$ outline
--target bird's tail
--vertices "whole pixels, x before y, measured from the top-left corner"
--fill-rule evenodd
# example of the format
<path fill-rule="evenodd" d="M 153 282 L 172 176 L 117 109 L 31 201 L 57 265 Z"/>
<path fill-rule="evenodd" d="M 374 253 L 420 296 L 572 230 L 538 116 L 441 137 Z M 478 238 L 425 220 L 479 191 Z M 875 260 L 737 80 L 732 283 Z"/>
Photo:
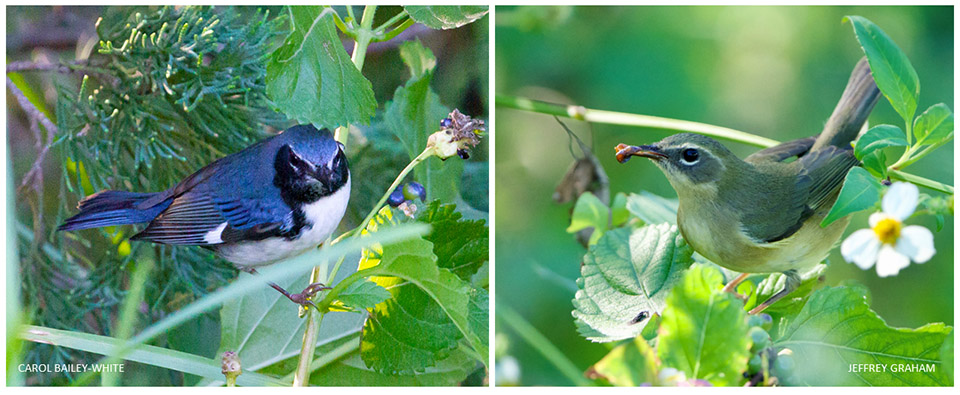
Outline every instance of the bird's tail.
<path fill-rule="evenodd" d="M 858 134 L 878 100 L 880 92 L 876 85 L 866 58 L 862 58 L 855 67 L 844 91 L 834 111 L 826 123 L 823 130 L 811 150 L 815 150 L 831 145 L 843 148 L 849 148 L 851 143 L 857 138 Z"/>
<path fill-rule="evenodd" d="M 58 227 L 57 231 L 68 231 L 117 225 L 131 224 L 149 222 L 162 212 L 166 205 L 162 204 L 147 208 L 139 208 L 138 205 L 157 194 L 153 193 L 138 193 L 122 191 L 107 190 L 91 195 L 79 202 L 78 206 L 80 213 L 68 219 Z"/>

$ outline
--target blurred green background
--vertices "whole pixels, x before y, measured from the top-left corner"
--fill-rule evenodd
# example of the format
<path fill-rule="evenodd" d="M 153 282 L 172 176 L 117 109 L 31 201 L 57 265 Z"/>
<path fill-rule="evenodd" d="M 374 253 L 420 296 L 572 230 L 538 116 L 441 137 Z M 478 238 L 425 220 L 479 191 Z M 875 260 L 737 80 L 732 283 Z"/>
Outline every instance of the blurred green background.
<path fill-rule="evenodd" d="M 863 55 L 849 23 L 840 23 L 844 15 L 863 15 L 887 32 L 911 60 L 922 82 L 918 113 L 941 101 L 954 109 L 953 7 L 496 7 L 496 94 L 513 95 L 592 108 L 675 118 L 724 126 L 783 141 L 818 134 L 836 103 L 855 63 Z M 554 117 L 498 106 L 496 120 L 496 302 L 515 309 L 582 371 L 604 356 L 614 344 L 594 344 L 577 335 L 571 313 L 581 258 L 585 251 L 566 230 L 572 203 L 557 205 L 550 196 L 572 162 L 567 136 Z M 864 271 L 843 261 L 837 248 L 829 259 L 827 286 L 851 279 L 866 285 L 872 291 L 872 308 L 892 326 L 917 327 L 930 322 L 954 323 L 953 218 L 947 218 L 944 230 L 935 233 L 936 257 L 922 265 L 912 265 L 895 277 L 879 278 L 874 270 Z M 659 170 L 646 161 L 635 161 L 626 166 L 617 165 L 612 150 L 617 143 L 647 144 L 674 133 L 668 131 L 586 123 L 563 119 L 594 150 L 610 179 L 610 193 L 648 191 L 667 197 L 677 196 Z M 500 383 L 527 385 L 571 385 L 543 355 L 497 319 L 498 354 L 510 360 L 498 374 Z M 953 185 L 953 144 L 949 144 L 909 168 L 914 173 Z M 871 125 L 886 123 L 904 126 L 885 98 L 880 100 L 869 120 Z M 724 143 L 742 158 L 758 148 L 730 142 Z M 867 226 L 867 212 L 854 215 L 848 233 Z M 935 230 L 934 218 L 924 217 L 910 221 Z M 900 153 L 892 149 L 889 158 Z"/>

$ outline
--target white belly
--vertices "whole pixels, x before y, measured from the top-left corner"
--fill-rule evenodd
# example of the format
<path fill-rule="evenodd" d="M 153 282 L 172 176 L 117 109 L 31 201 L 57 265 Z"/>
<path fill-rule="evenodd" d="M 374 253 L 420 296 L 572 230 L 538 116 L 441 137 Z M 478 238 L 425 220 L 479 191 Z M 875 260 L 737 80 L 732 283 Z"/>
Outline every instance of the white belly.
<path fill-rule="evenodd" d="M 336 192 L 314 203 L 303 206 L 304 215 L 308 224 L 312 224 L 310 228 L 305 228 L 296 239 L 288 240 L 284 238 L 272 238 L 259 241 L 244 242 L 221 246 L 217 250 L 219 255 L 241 268 L 264 266 L 298 255 L 323 243 L 336 229 L 345 213 L 349 199 L 352 179 L 348 178 L 346 183 Z"/>

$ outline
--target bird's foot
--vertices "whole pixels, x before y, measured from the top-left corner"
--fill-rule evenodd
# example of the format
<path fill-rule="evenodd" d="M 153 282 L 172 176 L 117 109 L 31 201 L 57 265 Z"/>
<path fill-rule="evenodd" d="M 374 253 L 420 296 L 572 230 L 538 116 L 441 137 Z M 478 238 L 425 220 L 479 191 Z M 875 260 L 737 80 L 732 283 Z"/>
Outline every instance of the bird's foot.
<path fill-rule="evenodd" d="M 324 290 L 333 289 L 321 283 L 314 283 L 307 286 L 304 290 L 299 293 L 289 294 L 285 294 L 290 300 L 305 308 L 311 306 L 318 310 L 318 307 L 312 302 L 311 298 L 317 293 Z"/>
<path fill-rule="evenodd" d="M 742 295 L 737 292 L 736 289 L 749 275 L 748 273 L 742 273 L 737 277 L 726 284 L 726 285 L 723 289 L 724 292 L 728 292 L 732 294 L 742 301 L 745 301 L 749 298 L 745 295 Z"/>

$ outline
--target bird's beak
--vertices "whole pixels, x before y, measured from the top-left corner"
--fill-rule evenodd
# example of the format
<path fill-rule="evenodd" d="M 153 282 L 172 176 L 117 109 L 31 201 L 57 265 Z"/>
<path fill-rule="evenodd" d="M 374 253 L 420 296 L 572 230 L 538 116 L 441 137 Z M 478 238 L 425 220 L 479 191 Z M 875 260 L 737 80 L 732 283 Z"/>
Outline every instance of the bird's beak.
<path fill-rule="evenodd" d="M 652 145 L 632 146 L 624 144 L 620 144 L 615 147 L 616 152 L 616 159 L 621 163 L 625 163 L 633 156 L 641 156 L 656 160 L 667 158 L 667 155 L 662 152 L 657 146 Z"/>

